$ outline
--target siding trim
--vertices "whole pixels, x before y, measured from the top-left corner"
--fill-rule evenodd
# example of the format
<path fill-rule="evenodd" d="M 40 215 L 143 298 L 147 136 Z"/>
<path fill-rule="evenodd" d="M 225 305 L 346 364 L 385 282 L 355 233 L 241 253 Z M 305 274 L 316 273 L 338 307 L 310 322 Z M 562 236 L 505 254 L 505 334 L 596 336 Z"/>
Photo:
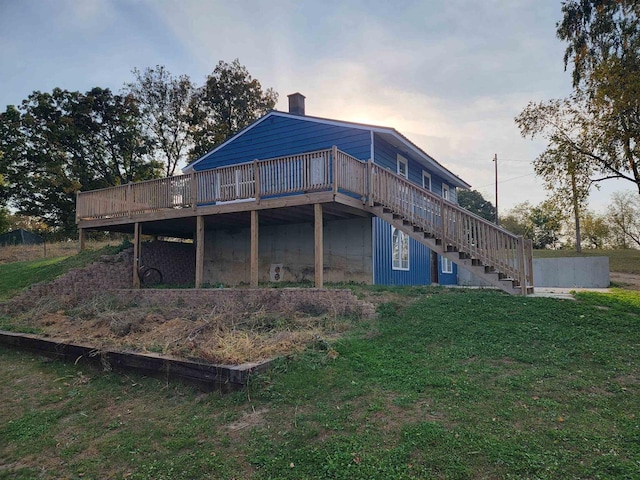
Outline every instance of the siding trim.
<path fill-rule="evenodd" d="M 375 158 L 374 153 L 374 133 L 372 129 L 370 132 L 370 143 L 371 141 L 370 150 L 370 160 L 373 161 L 374 161 Z"/>

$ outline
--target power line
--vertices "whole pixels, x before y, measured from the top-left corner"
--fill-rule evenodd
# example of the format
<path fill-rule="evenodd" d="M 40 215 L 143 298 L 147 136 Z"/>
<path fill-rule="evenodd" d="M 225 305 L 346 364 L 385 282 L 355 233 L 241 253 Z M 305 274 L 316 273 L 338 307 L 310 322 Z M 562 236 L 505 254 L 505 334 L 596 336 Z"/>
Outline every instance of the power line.
<path fill-rule="evenodd" d="M 505 183 L 514 180 L 522 178 L 533 175 L 535 175 L 535 172 L 532 173 L 510 178 L 503 180 L 501 180 L 497 183 Z M 492 186 L 496 183 L 492 182 L 491 184 L 482 185 L 474 188 L 483 188 L 485 187 Z"/>

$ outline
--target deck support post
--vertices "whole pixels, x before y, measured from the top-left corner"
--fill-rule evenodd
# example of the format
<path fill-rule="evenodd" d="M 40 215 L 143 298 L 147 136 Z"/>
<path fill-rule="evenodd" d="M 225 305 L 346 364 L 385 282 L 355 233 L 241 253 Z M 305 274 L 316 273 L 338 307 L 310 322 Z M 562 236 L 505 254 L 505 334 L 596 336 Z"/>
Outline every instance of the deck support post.
<path fill-rule="evenodd" d="M 323 288 L 323 219 L 322 204 L 316 203 L 314 206 L 314 243 L 315 259 L 314 263 L 315 277 L 315 288 Z"/>
<path fill-rule="evenodd" d="M 79 237 L 79 249 L 80 251 L 84 251 L 86 247 L 86 234 L 85 229 L 81 228 L 78 229 Z M 45 256 L 46 258 L 46 253 Z"/>
<path fill-rule="evenodd" d="M 258 211 L 252 209 L 251 214 L 250 241 L 250 284 L 251 288 L 258 288 L 259 272 L 259 247 L 258 243 L 259 237 L 259 220 Z"/>
<path fill-rule="evenodd" d="M 204 228 L 204 218 L 201 214 L 196 217 L 196 230 L 195 241 L 196 245 L 195 274 L 195 289 L 202 288 L 204 272 L 204 245 L 205 241 Z"/>
<path fill-rule="evenodd" d="M 140 265 L 140 223 L 135 221 L 134 226 L 134 243 L 133 262 L 133 266 L 132 285 L 134 289 L 140 289 L 140 279 L 138 274 Z"/>

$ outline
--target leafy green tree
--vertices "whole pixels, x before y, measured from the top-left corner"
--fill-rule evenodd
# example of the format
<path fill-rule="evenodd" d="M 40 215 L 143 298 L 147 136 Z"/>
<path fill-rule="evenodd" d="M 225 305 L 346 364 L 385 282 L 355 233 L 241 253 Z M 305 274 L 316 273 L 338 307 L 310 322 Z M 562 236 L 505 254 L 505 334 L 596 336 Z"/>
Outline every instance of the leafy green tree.
<path fill-rule="evenodd" d="M 11 230 L 10 213 L 7 207 L 0 207 L 0 234 L 3 233 L 7 232 Z"/>
<path fill-rule="evenodd" d="M 458 193 L 458 202 L 460 206 L 485 219 L 494 222 L 496 214 L 495 209 L 492 203 L 484 198 L 481 193 L 475 190 L 460 190 Z"/>
<path fill-rule="evenodd" d="M 595 168 L 586 154 L 581 151 L 580 145 L 585 145 L 590 141 L 589 136 L 592 132 L 592 120 L 586 111 L 579 95 L 574 95 L 571 99 L 561 100 L 553 100 L 536 104 L 530 103 L 515 120 L 524 137 L 541 135 L 548 140 L 548 146 L 534 162 L 534 170 L 543 180 L 547 189 L 554 192 L 554 196 L 560 207 L 573 213 L 576 250 L 581 252 L 581 232 L 580 223 L 581 211 L 586 204 Z"/>
<path fill-rule="evenodd" d="M 614 192 L 611 197 L 611 202 L 608 207 L 607 212 L 609 221 L 609 225 L 614 243 L 618 248 L 640 247 L 640 198 L 629 192 Z"/>
<path fill-rule="evenodd" d="M 154 68 L 147 68 L 142 72 L 134 68 L 135 82 L 127 84 L 127 91 L 137 99 L 146 133 L 152 141 L 152 155 L 163 162 L 165 176 L 173 176 L 180 161 L 186 160 L 187 152 L 191 146 L 189 120 L 191 116 L 192 102 L 195 88 L 188 76 L 184 75 L 175 78 L 164 66 L 159 65 Z"/>
<path fill-rule="evenodd" d="M 582 220 L 584 239 L 592 249 L 602 249 L 606 244 L 610 234 L 610 229 L 606 219 L 603 215 L 599 215 L 593 212 L 589 211 L 585 212 Z"/>
<path fill-rule="evenodd" d="M 551 179 L 554 171 L 564 173 L 561 178 L 572 175 L 577 187 L 576 198 L 579 202 L 590 181 L 597 182 L 613 178 L 620 178 L 633 182 L 640 194 L 640 92 L 640 4 L 637 0 L 567 0 L 562 5 L 563 19 L 557 26 L 557 36 L 568 43 L 564 58 L 565 68 L 572 64 L 574 93 L 569 99 L 529 104 L 516 120 L 523 136 L 543 135 L 549 140 L 549 147 L 536 161 L 536 170 L 547 179 Z"/>
<path fill-rule="evenodd" d="M 554 200 L 549 199 L 532 208 L 529 217 L 533 228 L 532 235 L 533 247 L 539 249 L 550 248 L 554 249 L 559 247 L 559 242 L 563 224 L 565 219 L 565 215 Z"/>
<path fill-rule="evenodd" d="M 214 70 L 207 78 L 205 85 L 198 89 L 192 100 L 191 135 L 194 144 L 190 153 L 192 159 L 197 159 L 275 107 L 279 95 L 271 87 L 264 91 L 259 81 L 251 77 L 247 69 L 236 59 L 230 64 L 221 60 Z"/>
<path fill-rule="evenodd" d="M 533 207 L 528 200 L 516 205 L 511 209 L 502 215 L 500 217 L 500 225 L 515 235 L 523 236 L 527 238 L 532 238 L 533 230 L 533 226 L 530 220 L 530 212 Z"/>
<path fill-rule="evenodd" d="M 538 249 L 551 248 L 558 248 L 563 224 L 565 216 L 554 200 L 546 200 L 535 206 L 526 201 L 515 206 L 504 215 L 500 217 L 500 225 L 516 235 L 521 235 L 532 240 L 534 248 Z"/>
<path fill-rule="evenodd" d="M 640 194 L 640 93 L 640 3 L 636 0 L 570 0 L 563 3 L 563 19 L 557 26 L 557 36 L 568 43 L 564 58 L 565 66 L 573 65 L 573 85 L 576 90 L 585 93 L 591 116 L 596 119 L 598 128 L 592 131 L 593 145 L 590 151 L 598 155 L 596 159 L 605 175 L 616 178 L 625 178 L 635 183 Z"/>
<path fill-rule="evenodd" d="M 51 93 L 34 92 L 17 108 L 10 106 L 0 116 L 0 149 L 3 153 L 0 170 L 4 177 L 10 203 L 20 214 L 40 218 L 56 231 L 71 234 L 75 231 L 75 199 L 77 191 L 96 189 L 156 177 L 158 164 L 148 159 L 149 142 L 141 130 L 140 114 L 134 97 L 114 95 L 107 89 L 95 88 L 85 94 L 55 88 Z"/>

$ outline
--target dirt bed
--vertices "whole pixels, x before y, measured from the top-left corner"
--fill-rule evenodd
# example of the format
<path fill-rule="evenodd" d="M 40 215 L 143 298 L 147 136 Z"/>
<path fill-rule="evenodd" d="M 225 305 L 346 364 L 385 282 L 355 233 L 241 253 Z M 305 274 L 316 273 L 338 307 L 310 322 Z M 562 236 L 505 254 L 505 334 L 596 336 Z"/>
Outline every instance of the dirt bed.
<path fill-rule="evenodd" d="M 610 272 L 610 281 L 615 284 L 627 289 L 636 290 L 640 290 L 640 275 L 636 274 L 623 273 L 615 272 Z"/>

